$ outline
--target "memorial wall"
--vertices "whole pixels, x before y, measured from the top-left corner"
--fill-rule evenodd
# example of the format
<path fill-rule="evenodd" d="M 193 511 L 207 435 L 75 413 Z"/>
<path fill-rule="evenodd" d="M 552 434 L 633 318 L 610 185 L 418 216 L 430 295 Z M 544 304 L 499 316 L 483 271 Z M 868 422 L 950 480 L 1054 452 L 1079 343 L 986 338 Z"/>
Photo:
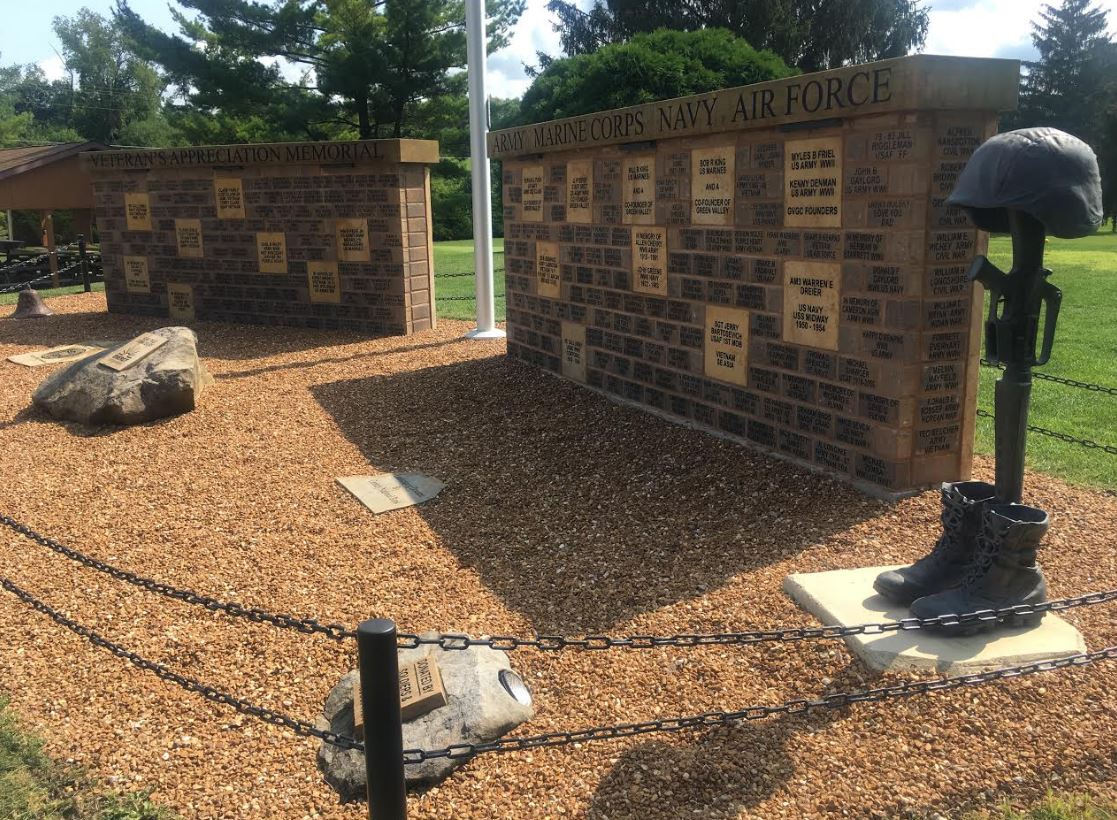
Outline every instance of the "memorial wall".
<path fill-rule="evenodd" d="M 93 181 L 109 311 L 165 316 L 178 323 L 198 319 L 350 330 L 377 335 L 401 335 L 432 328 L 435 323 L 429 165 L 439 160 L 436 141 L 374 140 L 355 142 L 263 144 L 98 152 L 83 155 Z"/>
<path fill-rule="evenodd" d="M 489 156 L 503 160 L 509 355 L 678 420 L 714 430 L 887 496 L 970 475 L 976 404 L 981 294 L 965 277 L 971 258 L 985 250 L 986 238 L 944 202 L 972 150 L 997 130 L 998 114 L 1016 106 L 1019 65 L 1016 61 L 936 57 L 919 55 L 496 132 L 489 135 Z"/>

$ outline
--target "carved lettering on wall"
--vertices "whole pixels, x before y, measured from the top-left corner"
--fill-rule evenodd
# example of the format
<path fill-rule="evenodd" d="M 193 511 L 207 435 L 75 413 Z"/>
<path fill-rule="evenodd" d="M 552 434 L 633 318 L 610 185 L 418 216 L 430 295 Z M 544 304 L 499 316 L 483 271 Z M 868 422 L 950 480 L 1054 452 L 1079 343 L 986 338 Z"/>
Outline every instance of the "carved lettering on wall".
<path fill-rule="evenodd" d="M 147 258 L 143 256 L 123 256 L 123 266 L 126 290 L 131 293 L 150 293 L 150 278 Z"/>
<path fill-rule="evenodd" d="M 216 177 L 214 181 L 215 200 L 218 219 L 242 219 L 246 218 L 242 180 L 238 178 L 230 178 Z"/>
<path fill-rule="evenodd" d="M 566 218 L 568 222 L 585 224 L 593 221 L 593 168 L 594 164 L 592 160 L 569 161 L 567 168 Z"/>
<path fill-rule="evenodd" d="M 175 219 L 176 238 L 179 257 L 202 258 L 204 255 L 201 223 L 200 219 Z"/>
<path fill-rule="evenodd" d="M 841 214 L 842 180 L 842 137 L 824 137 L 790 141 L 785 144 L 784 202 L 786 227 L 840 227 L 842 223 Z"/>
<path fill-rule="evenodd" d="M 731 146 L 696 149 L 692 150 L 691 177 L 692 223 L 702 225 L 731 225 L 734 217 L 735 169 L 735 148 Z"/>
<path fill-rule="evenodd" d="M 521 219 L 526 222 L 543 222 L 545 171 L 544 165 L 523 167 L 522 175 Z"/>
<path fill-rule="evenodd" d="M 536 256 L 537 288 L 539 295 L 551 298 L 559 298 L 561 294 L 561 286 L 560 251 L 558 242 L 536 241 Z"/>
<path fill-rule="evenodd" d="M 285 233 L 279 232 L 258 232 L 257 237 L 258 266 L 261 273 L 287 273 L 287 254 Z"/>
<path fill-rule="evenodd" d="M 586 329 L 584 325 L 571 322 L 562 322 L 562 374 L 568 378 L 584 383 L 586 379 Z"/>
<path fill-rule="evenodd" d="M 623 198 L 622 221 L 626 224 L 652 224 L 655 220 L 655 170 L 656 166 L 654 154 L 626 159 L 622 171 Z"/>
<path fill-rule="evenodd" d="M 841 268 L 840 263 L 818 262 L 805 262 L 790 260 L 784 263 L 784 296 L 783 339 L 787 342 L 838 351 L 839 342 L 838 327 Z"/>
<path fill-rule="evenodd" d="M 339 304 L 341 294 L 338 267 L 337 262 L 317 260 L 308 262 L 308 285 L 310 301 L 316 303 Z"/>
<path fill-rule="evenodd" d="M 148 193 L 124 193 L 125 204 L 126 226 L 128 231 L 152 231 L 150 204 Z"/>
<path fill-rule="evenodd" d="M 708 305 L 705 310 L 706 322 L 704 349 L 704 373 L 707 377 L 743 386 L 747 383 L 748 359 L 749 313 L 745 310 Z"/>
<path fill-rule="evenodd" d="M 662 227 L 637 227 L 632 230 L 632 289 L 638 292 L 664 295 L 668 292 L 667 271 L 667 230 Z"/>

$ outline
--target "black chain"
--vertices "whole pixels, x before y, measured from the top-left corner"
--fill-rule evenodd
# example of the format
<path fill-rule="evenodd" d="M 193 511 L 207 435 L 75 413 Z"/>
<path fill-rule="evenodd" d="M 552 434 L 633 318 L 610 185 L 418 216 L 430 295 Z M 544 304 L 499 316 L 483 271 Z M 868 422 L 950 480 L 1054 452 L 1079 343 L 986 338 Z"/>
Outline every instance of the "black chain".
<path fill-rule="evenodd" d="M 90 568 L 107 574 L 116 579 L 142 588 L 150 592 L 190 604 L 201 606 L 210 611 L 221 611 L 231 616 L 245 618 L 256 623 L 267 623 L 279 628 L 292 629 L 304 634 L 321 634 L 338 641 L 355 637 L 356 633 L 339 624 L 323 624 L 312 618 L 300 618 L 287 614 L 274 614 L 258 608 L 249 607 L 233 602 L 226 602 L 138 575 L 91 557 L 36 532 L 29 527 L 5 515 L 0 514 L 0 523 L 55 552 Z"/>
<path fill-rule="evenodd" d="M 472 277 L 476 274 L 472 271 L 465 272 L 443 273 L 435 273 L 435 279 L 466 277 Z"/>
<path fill-rule="evenodd" d="M 676 732 L 690 729 L 721 726 L 739 722 L 761 720 L 777 714 L 803 714 L 819 709 L 838 709 L 855 703 L 874 702 L 987 683 L 1070 667 L 1083 667 L 1098 661 L 1117 659 L 1117 646 L 1093 652 L 985 672 L 914 682 L 907 681 L 894 685 L 866 690 L 830 694 L 817 699 L 797 699 L 773 706 L 752 706 L 736 711 L 713 711 L 691 716 L 609 726 L 602 726 L 576 731 L 561 731 L 525 737 L 504 738 L 489 742 L 473 744 L 463 743 L 435 750 L 404 750 L 404 763 L 415 763 L 438 758 L 465 758 L 488 752 L 506 753 L 647 734 Z"/>
<path fill-rule="evenodd" d="M 1032 432 L 1059 440 L 1068 443 L 1076 444 L 1088 449 L 1099 450 L 1111 455 L 1117 455 L 1117 446 L 1101 444 L 1088 439 L 1080 439 L 1068 434 L 1051 430 L 1033 425 L 1028 425 L 1027 429 Z M 995 415 L 979 408 L 977 412 L 977 417 L 995 419 Z"/>
<path fill-rule="evenodd" d="M 318 729 L 312 725 L 267 708 L 250 703 L 187 676 L 175 672 L 157 662 L 149 660 L 105 638 L 93 630 L 74 621 L 19 587 L 5 577 L 0 576 L 0 585 L 38 611 L 46 615 L 56 622 L 102 648 L 142 669 L 216 703 L 227 705 L 240 713 L 248 715 L 270 724 L 289 729 L 300 736 L 317 738 L 345 749 L 364 750 L 364 745 L 353 738 Z"/>
<path fill-rule="evenodd" d="M 53 273 L 49 272 L 27 281 L 16 284 L 5 286 L 0 289 L 0 294 L 10 293 L 20 291 L 34 284 L 50 279 L 56 275 L 60 276 L 76 269 L 80 268 L 80 260 L 62 268 Z M 1 268 L 0 272 L 4 272 Z"/>
<path fill-rule="evenodd" d="M 472 301 L 477 298 L 473 295 L 467 296 L 436 296 L 436 301 Z M 504 293 L 496 293 L 493 298 L 496 299 L 505 298 L 506 294 Z"/>
<path fill-rule="evenodd" d="M 1100 385 L 1048 374 L 1039 371 L 1031 373 L 1034 379 L 1048 381 L 1101 394 L 1117 395 L 1117 388 Z M 981 365 L 990 368 L 1004 369 L 1004 368 L 985 359 L 980 359 Z"/>

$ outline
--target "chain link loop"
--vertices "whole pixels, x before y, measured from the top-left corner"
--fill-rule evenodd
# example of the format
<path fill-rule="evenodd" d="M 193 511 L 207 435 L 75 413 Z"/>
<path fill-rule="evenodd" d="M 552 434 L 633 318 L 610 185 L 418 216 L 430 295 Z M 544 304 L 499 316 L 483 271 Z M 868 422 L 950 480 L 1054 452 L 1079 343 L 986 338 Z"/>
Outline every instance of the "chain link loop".
<path fill-rule="evenodd" d="M 436 301 L 473 301 L 477 298 L 473 295 L 466 296 L 436 296 Z M 505 298 L 506 294 L 504 293 L 497 293 L 492 297 L 495 299 Z"/>
<path fill-rule="evenodd" d="M 1028 425 L 1026 430 L 1065 442 L 1079 445 L 1087 449 L 1098 450 L 1111 455 L 1117 455 L 1117 446 L 1101 444 L 1088 439 L 1080 439 L 1068 434 L 1033 425 Z M 983 418 L 994 419 L 995 415 L 978 407 L 976 412 L 977 416 Z"/>
<path fill-rule="evenodd" d="M 1048 381 L 1101 394 L 1112 395 L 1117 395 L 1117 388 L 1085 382 L 1035 371 L 1031 374 L 1034 379 Z M 1004 368 L 983 358 L 979 361 L 983 367 L 1002 369 Z"/>

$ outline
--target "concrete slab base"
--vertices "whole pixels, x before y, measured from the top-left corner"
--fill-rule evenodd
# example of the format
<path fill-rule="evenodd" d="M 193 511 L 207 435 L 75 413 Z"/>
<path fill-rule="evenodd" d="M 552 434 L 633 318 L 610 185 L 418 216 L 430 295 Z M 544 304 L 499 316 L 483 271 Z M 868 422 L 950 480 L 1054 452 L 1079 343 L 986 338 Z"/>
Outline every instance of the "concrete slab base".
<path fill-rule="evenodd" d="M 1077 628 L 1049 612 L 1037 627 L 1025 628 L 999 627 L 990 633 L 966 637 L 947 637 L 924 629 L 847 637 L 845 641 L 853 653 L 871 668 L 878 671 L 911 669 L 932 670 L 940 673 L 962 674 L 1074 655 L 1087 651 L 1083 639 Z M 899 620 L 911 616 L 908 608 L 889 603 L 873 590 L 873 581 L 879 573 L 896 567 L 882 566 L 786 576 L 782 588 L 792 599 L 826 625 L 851 625 Z"/>

